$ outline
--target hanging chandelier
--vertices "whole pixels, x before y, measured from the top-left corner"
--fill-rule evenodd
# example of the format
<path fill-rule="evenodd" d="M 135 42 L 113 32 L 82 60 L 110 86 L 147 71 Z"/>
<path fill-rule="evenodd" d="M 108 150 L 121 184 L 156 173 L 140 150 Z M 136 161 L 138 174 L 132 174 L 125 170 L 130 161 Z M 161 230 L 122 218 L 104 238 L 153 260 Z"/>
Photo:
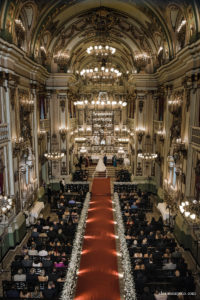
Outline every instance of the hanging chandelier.
<path fill-rule="evenodd" d="M 148 161 L 152 161 L 156 159 L 158 155 L 155 153 L 139 153 L 138 156 L 140 158 L 143 160 Z"/>
<path fill-rule="evenodd" d="M 116 79 L 120 77 L 121 77 L 122 73 L 117 69 L 116 69 L 113 67 L 106 67 L 102 66 L 100 67 L 96 67 L 92 68 L 84 69 L 81 70 L 80 75 L 85 78 L 92 79 L 90 80 L 96 81 L 100 80 L 104 81 Z"/>
<path fill-rule="evenodd" d="M 193 198 L 188 198 L 188 200 L 183 202 L 179 205 L 179 209 L 182 214 L 187 218 L 189 218 L 194 221 L 197 219 L 199 219 L 200 207 L 200 201 L 197 200 Z"/>
<path fill-rule="evenodd" d="M 96 46 L 91 46 L 87 48 L 86 52 L 90 55 L 101 56 L 107 56 L 115 54 L 116 50 L 116 48 L 106 45 L 107 46 L 103 45 L 94 45 Z"/>
<path fill-rule="evenodd" d="M 13 204 L 13 200 L 10 198 L 6 196 L 0 195 L 0 215 L 3 216 L 1 215 L 6 215 L 11 209 Z"/>
<path fill-rule="evenodd" d="M 58 64 L 59 65 L 61 69 L 65 67 L 67 64 L 69 60 L 70 56 L 68 51 L 61 52 L 61 51 L 59 52 L 55 55 L 54 55 L 53 59 L 54 57 L 54 62 Z"/>
<path fill-rule="evenodd" d="M 151 135 L 147 134 L 146 139 L 145 148 L 145 152 L 142 152 L 138 153 L 138 158 L 140 158 L 145 161 L 152 161 L 154 160 L 159 156 L 155 153 L 153 153 L 152 148 L 151 139 L 150 141 L 150 136 Z"/>
<path fill-rule="evenodd" d="M 140 53 L 142 52 L 137 52 L 137 50 L 134 54 L 134 60 L 137 67 L 138 68 L 142 70 L 143 70 L 150 61 L 151 56 L 146 52 Z"/>
<path fill-rule="evenodd" d="M 76 101 L 75 100 L 74 105 L 80 107 L 88 106 L 100 107 L 104 107 L 121 108 L 125 108 L 127 105 L 127 103 L 125 99 L 125 94 L 118 95 L 114 95 L 110 97 L 109 97 L 107 92 L 99 92 L 98 96 L 97 98 L 93 97 L 89 97 L 89 100 L 86 98 L 85 100 L 84 95 L 80 101 Z M 87 97 L 87 95 L 85 96 Z"/>
<path fill-rule="evenodd" d="M 54 152 L 48 152 L 50 153 L 45 153 L 44 155 L 48 160 L 52 161 L 56 161 L 60 160 L 64 157 L 64 153 Z"/>

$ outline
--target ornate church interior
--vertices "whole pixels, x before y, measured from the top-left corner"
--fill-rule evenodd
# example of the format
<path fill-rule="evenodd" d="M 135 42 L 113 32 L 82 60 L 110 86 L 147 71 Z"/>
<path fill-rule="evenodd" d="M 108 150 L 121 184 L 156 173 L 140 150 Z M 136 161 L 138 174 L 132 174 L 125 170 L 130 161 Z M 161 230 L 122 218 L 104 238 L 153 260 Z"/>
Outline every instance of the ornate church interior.
<path fill-rule="evenodd" d="M 200 299 L 200 2 L 196 0 L 128 0 L 0 0 L 0 7 L 0 299 L 125 300 L 143 300 Z"/>

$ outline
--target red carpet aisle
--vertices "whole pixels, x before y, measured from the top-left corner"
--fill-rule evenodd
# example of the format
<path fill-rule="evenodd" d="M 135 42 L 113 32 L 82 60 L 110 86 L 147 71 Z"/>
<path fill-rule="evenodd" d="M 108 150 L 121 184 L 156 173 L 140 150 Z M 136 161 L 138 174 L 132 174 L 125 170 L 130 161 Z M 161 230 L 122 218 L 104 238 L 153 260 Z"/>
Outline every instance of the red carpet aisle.
<path fill-rule="evenodd" d="M 118 274 L 116 250 L 112 206 L 112 202 L 110 196 L 110 179 L 95 178 L 93 182 L 92 191 L 92 196 L 89 209 L 81 260 L 75 300 L 120 300 L 119 279 Z"/>

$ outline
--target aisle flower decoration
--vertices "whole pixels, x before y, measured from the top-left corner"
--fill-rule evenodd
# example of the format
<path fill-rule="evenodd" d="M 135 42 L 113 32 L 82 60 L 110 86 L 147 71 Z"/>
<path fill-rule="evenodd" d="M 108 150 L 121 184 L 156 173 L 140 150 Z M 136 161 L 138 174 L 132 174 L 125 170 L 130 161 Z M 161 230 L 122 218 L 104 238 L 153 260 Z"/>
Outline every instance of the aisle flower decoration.
<path fill-rule="evenodd" d="M 114 193 L 114 202 L 116 213 L 116 217 L 117 227 L 120 245 L 120 250 L 122 262 L 124 283 L 124 299 L 127 300 L 137 300 L 135 288 L 135 285 L 132 273 L 131 264 L 129 253 L 125 237 L 125 232 L 124 225 L 122 217 L 121 210 L 119 202 L 119 197 L 117 193 Z"/>
<path fill-rule="evenodd" d="M 78 272 L 80 264 L 80 262 L 82 247 L 84 236 L 86 224 L 86 220 L 87 218 L 90 199 L 90 193 L 87 193 L 84 203 L 79 222 L 74 242 L 70 261 L 62 293 L 61 300 L 73 300 L 78 276 Z"/>

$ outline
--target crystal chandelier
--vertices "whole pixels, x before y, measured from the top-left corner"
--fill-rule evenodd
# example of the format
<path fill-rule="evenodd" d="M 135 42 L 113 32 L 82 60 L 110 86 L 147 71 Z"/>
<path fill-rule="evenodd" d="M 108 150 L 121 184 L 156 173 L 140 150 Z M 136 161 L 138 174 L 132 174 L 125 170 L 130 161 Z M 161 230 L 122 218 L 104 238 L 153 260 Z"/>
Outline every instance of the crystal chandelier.
<path fill-rule="evenodd" d="M 156 159 L 158 155 L 157 154 L 152 152 L 151 149 L 152 149 L 152 145 L 150 141 L 150 136 L 148 133 L 146 137 L 146 142 L 145 146 L 146 150 L 145 152 L 138 153 L 138 158 L 140 158 L 145 161 L 152 161 Z"/>
<path fill-rule="evenodd" d="M 48 160 L 52 161 L 56 161 L 60 160 L 64 157 L 64 153 L 54 152 L 48 152 L 50 153 L 45 153 L 44 155 Z"/>
<path fill-rule="evenodd" d="M 61 51 L 59 52 L 55 55 L 54 55 L 53 59 L 54 57 L 54 62 L 58 64 L 61 68 L 64 68 L 67 64 L 70 57 L 69 52 L 65 51 L 66 52 L 61 52 Z"/>
<path fill-rule="evenodd" d="M 101 56 L 106 56 L 113 55 L 116 51 L 116 49 L 110 46 L 106 45 L 107 46 L 101 45 L 94 45 L 96 46 L 91 46 L 87 48 L 86 52 L 90 55 Z"/>
<path fill-rule="evenodd" d="M 19 19 L 15 19 L 15 23 L 16 31 L 21 34 L 23 34 L 25 32 L 25 28 L 21 20 Z"/>
<path fill-rule="evenodd" d="M 82 98 L 80 101 L 76 101 L 75 100 L 74 105 L 79 107 L 90 106 L 94 107 L 94 106 L 98 108 L 99 107 L 109 107 L 111 106 L 113 108 L 122 108 L 127 106 L 127 102 L 124 99 L 125 95 L 113 95 L 111 98 L 109 97 L 107 92 L 99 92 L 98 97 L 96 98 L 92 97 L 91 96 L 89 100 Z"/>
<path fill-rule="evenodd" d="M 6 196 L 0 195 L 0 215 L 3 216 L 1 215 L 6 215 L 11 209 L 13 204 L 13 200 L 10 198 Z"/>
<path fill-rule="evenodd" d="M 187 218 L 189 218 L 193 221 L 197 218 L 199 218 L 200 208 L 200 201 L 197 200 L 193 198 L 193 199 L 188 198 L 188 200 L 184 202 L 181 202 L 180 206 L 179 204 L 179 209 L 182 214 Z"/>
<path fill-rule="evenodd" d="M 134 60 L 137 67 L 137 68 L 141 69 L 141 70 L 145 68 L 148 63 L 150 62 L 150 58 L 151 58 L 149 54 L 145 52 L 141 53 L 139 52 L 135 52 L 134 55 Z"/>
<path fill-rule="evenodd" d="M 172 114 L 178 114 L 181 107 L 182 101 L 182 99 L 181 94 L 176 94 L 172 99 L 172 97 L 168 100 L 168 104 L 169 110 Z"/>
<path fill-rule="evenodd" d="M 156 159 L 158 155 L 154 153 L 149 153 L 145 152 L 147 153 L 139 153 L 138 156 L 140 158 L 143 160 L 148 161 L 152 161 Z"/>
<path fill-rule="evenodd" d="M 102 80 L 104 81 L 111 80 L 119 78 L 122 74 L 119 70 L 114 68 L 115 67 L 108 67 L 100 66 L 102 67 L 97 67 L 85 69 L 81 70 L 80 74 L 82 77 L 90 79 L 94 81 Z"/>

